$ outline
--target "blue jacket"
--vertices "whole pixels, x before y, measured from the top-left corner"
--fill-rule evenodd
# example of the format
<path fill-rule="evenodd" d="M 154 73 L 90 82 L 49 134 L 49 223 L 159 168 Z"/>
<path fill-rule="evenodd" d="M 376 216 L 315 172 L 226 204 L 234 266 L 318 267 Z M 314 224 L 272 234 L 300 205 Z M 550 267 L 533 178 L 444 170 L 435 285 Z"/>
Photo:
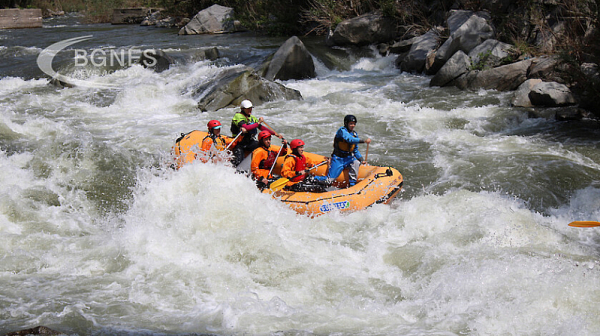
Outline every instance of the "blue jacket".
<path fill-rule="evenodd" d="M 362 155 L 360 153 L 358 149 L 358 144 L 363 142 L 358 136 L 356 131 L 351 132 L 344 126 L 340 127 L 336 133 L 334 140 L 334 150 L 333 155 L 341 157 L 346 157 L 352 154 L 358 161 L 363 161 Z"/>

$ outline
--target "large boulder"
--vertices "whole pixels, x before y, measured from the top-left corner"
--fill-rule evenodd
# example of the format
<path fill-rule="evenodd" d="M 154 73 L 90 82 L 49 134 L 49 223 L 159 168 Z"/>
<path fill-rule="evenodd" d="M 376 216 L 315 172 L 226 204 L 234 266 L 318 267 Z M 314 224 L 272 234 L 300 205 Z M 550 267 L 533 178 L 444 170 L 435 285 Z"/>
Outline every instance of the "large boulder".
<path fill-rule="evenodd" d="M 381 12 L 376 11 L 343 21 L 336 26 L 335 30 L 328 35 L 326 42 L 329 46 L 336 46 L 354 45 L 361 46 L 390 41 L 394 39 L 396 31 L 395 26 L 391 18 L 385 17 Z"/>
<path fill-rule="evenodd" d="M 207 34 L 228 33 L 236 31 L 236 27 L 234 23 L 234 9 L 232 8 L 221 6 L 216 4 L 201 11 L 192 18 L 188 24 L 179 30 L 179 35 Z"/>
<path fill-rule="evenodd" d="M 451 59 L 447 61 L 441 69 L 435 75 L 430 82 L 430 86 L 446 86 L 454 80 L 458 78 L 465 73 L 469 71 L 469 68 L 471 64 L 470 58 L 463 51 L 459 51 L 453 55 Z"/>
<path fill-rule="evenodd" d="M 520 85 L 516 91 L 515 90 L 514 96 L 511 102 L 512 105 L 518 107 L 533 107 L 533 104 L 529 98 L 529 94 L 535 86 L 543 81 L 540 79 L 528 79 Z"/>
<path fill-rule="evenodd" d="M 451 33 L 449 38 L 442 44 L 435 54 L 435 59 L 430 69 L 428 69 L 428 74 L 433 74 L 437 72 L 454 53 L 460 50 L 468 54 L 477 46 L 486 40 L 495 37 L 495 30 L 489 19 L 484 15 L 478 12 L 470 12 L 470 17 L 468 12 L 462 11 L 458 11 L 452 13 L 448 20 Z M 462 22 L 466 16 L 469 18 Z M 455 19 L 454 16 L 460 16 Z"/>
<path fill-rule="evenodd" d="M 529 94 L 529 97 L 533 105 L 538 106 L 555 107 L 572 105 L 576 104 L 576 101 L 570 90 L 566 85 L 554 82 L 543 82 L 534 86 Z"/>
<path fill-rule="evenodd" d="M 437 47 L 439 39 L 438 30 L 432 29 L 425 34 L 418 37 L 412 44 L 409 52 L 405 55 L 399 56 L 396 61 L 396 66 L 400 68 L 403 71 L 421 73 L 425 68 L 426 61 L 429 54 Z"/>
<path fill-rule="evenodd" d="M 478 16 L 487 20 L 491 19 L 490 18 L 489 14 L 485 12 L 476 12 L 469 10 L 449 10 L 448 17 L 446 21 L 450 35 L 451 35 L 455 32 L 466 22 L 474 15 Z"/>
<path fill-rule="evenodd" d="M 193 96 L 198 100 L 198 107 L 203 111 L 215 111 L 222 108 L 227 107 L 239 106 L 242 100 L 247 99 L 251 100 L 254 105 L 259 105 L 265 102 L 283 99 L 290 100 L 301 100 L 302 97 L 299 91 L 285 87 L 284 85 L 264 79 L 250 67 L 235 67 L 221 72 L 215 79 L 203 84 L 196 89 Z"/>
<path fill-rule="evenodd" d="M 312 57 L 302 42 L 297 36 L 293 36 L 286 41 L 276 52 L 266 66 L 266 68 L 263 76 L 268 80 L 272 80 L 276 79 L 283 80 L 312 78 L 316 77 L 315 66 Z"/>
<path fill-rule="evenodd" d="M 511 57 L 511 52 L 515 49 L 513 45 L 501 42 L 495 39 L 488 39 L 470 51 L 469 56 L 475 68 L 492 68 L 500 65 L 505 60 Z"/>
<path fill-rule="evenodd" d="M 533 63 L 528 75 L 529 78 L 538 78 L 543 80 L 547 82 L 554 82 L 565 83 L 562 75 L 565 71 L 558 57 L 559 56 L 541 56 L 533 59 Z"/>
<path fill-rule="evenodd" d="M 485 89 L 494 89 L 500 91 L 509 91 L 517 89 L 527 78 L 527 72 L 533 60 L 529 59 L 487 70 L 480 71 L 478 70 L 470 71 L 453 82 L 454 85 L 461 89 L 469 89 L 474 90 L 482 88 Z"/>

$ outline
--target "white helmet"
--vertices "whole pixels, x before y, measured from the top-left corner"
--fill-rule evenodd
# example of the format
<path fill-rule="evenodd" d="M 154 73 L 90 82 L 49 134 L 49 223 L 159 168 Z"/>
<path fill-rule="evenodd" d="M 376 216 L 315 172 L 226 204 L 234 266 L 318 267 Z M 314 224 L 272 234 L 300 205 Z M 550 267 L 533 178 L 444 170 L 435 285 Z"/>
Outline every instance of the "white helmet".
<path fill-rule="evenodd" d="M 243 100 L 241 103 L 241 108 L 252 108 L 253 106 L 252 102 L 249 100 Z"/>

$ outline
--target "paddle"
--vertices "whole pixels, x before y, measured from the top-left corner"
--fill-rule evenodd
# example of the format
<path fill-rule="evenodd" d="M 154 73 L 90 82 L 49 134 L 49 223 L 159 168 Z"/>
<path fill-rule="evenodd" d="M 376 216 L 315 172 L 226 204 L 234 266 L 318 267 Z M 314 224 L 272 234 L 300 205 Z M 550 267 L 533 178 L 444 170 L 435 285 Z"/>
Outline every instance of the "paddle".
<path fill-rule="evenodd" d="M 367 143 L 365 157 L 364 162 L 365 160 L 365 166 L 367 163 L 368 156 L 369 144 L 371 143 Z"/>
<path fill-rule="evenodd" d="M 235 143 L 238 138 L 242 133 L 243 132 L 239 132 L 238 134 L 230 143 L 225 149 L 226 150 L 228 150 L 231 145 Z"/>
<path fill-rule="evenodd" d="M 281 178 L 271 183 L 269 189 L 270 187 L 271 192 L 275 192 L 280 190 L 283 189 L 290 180 L 289 178 Z M 326 160 L 308 169 L 307 171 L 309 171 L 318 167 L 328 162 L 328 160 Z"/>
<path fill-rule="evenodd" d="M 283 139 L 283 137 L 279 134 L 269 125 L 263 120 L 263 122 L 261 122 L 273 132 L 275 136 L 280 138 Z"/>
<path fill-rule="evenodd" d="M 570 223 L 567 225 L 574 227 L 583 227 L 581 228 L 595 227 L 600 226 L 600 222 L 594 221 L 575 221 Z"/>
<path fill-rule="evenodd" d="M 280 155 L 280 154 L 282 150 L 285 146 L 283 144 L 280 148 L 279 152 L 278 153 L 275 158 L 274 162 L 267 176 L 267 177 L 272 175 L 271 174 L 273 170 L 273 169 L 277 163 L 277 160 Z"/>

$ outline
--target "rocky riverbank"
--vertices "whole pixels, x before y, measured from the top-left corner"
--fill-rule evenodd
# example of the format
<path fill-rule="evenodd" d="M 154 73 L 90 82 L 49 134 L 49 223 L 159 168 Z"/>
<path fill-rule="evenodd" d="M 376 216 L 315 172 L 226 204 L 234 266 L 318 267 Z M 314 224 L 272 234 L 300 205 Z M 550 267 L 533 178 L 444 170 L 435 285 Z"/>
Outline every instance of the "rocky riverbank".
<path fill-rule="evenodd" d="M 534 109 L 555 108 L 559 119 L 577 119 L 600 116 L 600 109 L 593 103 L 598 97 L 600 85 L 600 75 L 592 54 L 584 56 L 580 62 L 563 54 L 556 53 L 557 46 L 568 39 L 573 39 L 572 32 L 568 30 L 573 19 L 562 12 L 560 6 L 551 2 L 543 1 L 526 12 L 503 3 L 488 3 L 479 11 L 452 9 L 436 16 L 444 16 L 443 24 L 431 28 L 419 34 L 378 11 L 367 13 L 341 22 L 324 37 L 329 47 L 366 47 L 376 45 L 382 55 L 397 54 L 396 66 L 402 71 L 432 76 L 430 86 L 451 86 L 466 90 L 487 89 L 516 92 L 512 102 L 514 106 Z M 202 34 L 231 33 L 244 29 L 235 18 L 234 9 L 216 5 L 197 13 L 181 30 L 179 34 Z M 498 17 L 511 12 L 522 20 L 523 25 L 517 36 L 517 41 L 530 41 L 523 44 L 516 44 L 501 40 L 506 38 L 505 26 L 497 25 Z M 588 40 L 597 35 L 597 28 L 589 20 L 582 23 L 585 32 L 581 39 Z M 295 70 L 300 66 L 307 66 L 300 76 L 287 76 L 286 79 L 303 78 L 313 65 L 306 62 L 302 65 L 294 64 Z M 542 21 L 534 22 L 526 17 L 534 14 L 545 15 Z M 586 5 L 590 11 L 593 6 L 591 2 Z"/>

